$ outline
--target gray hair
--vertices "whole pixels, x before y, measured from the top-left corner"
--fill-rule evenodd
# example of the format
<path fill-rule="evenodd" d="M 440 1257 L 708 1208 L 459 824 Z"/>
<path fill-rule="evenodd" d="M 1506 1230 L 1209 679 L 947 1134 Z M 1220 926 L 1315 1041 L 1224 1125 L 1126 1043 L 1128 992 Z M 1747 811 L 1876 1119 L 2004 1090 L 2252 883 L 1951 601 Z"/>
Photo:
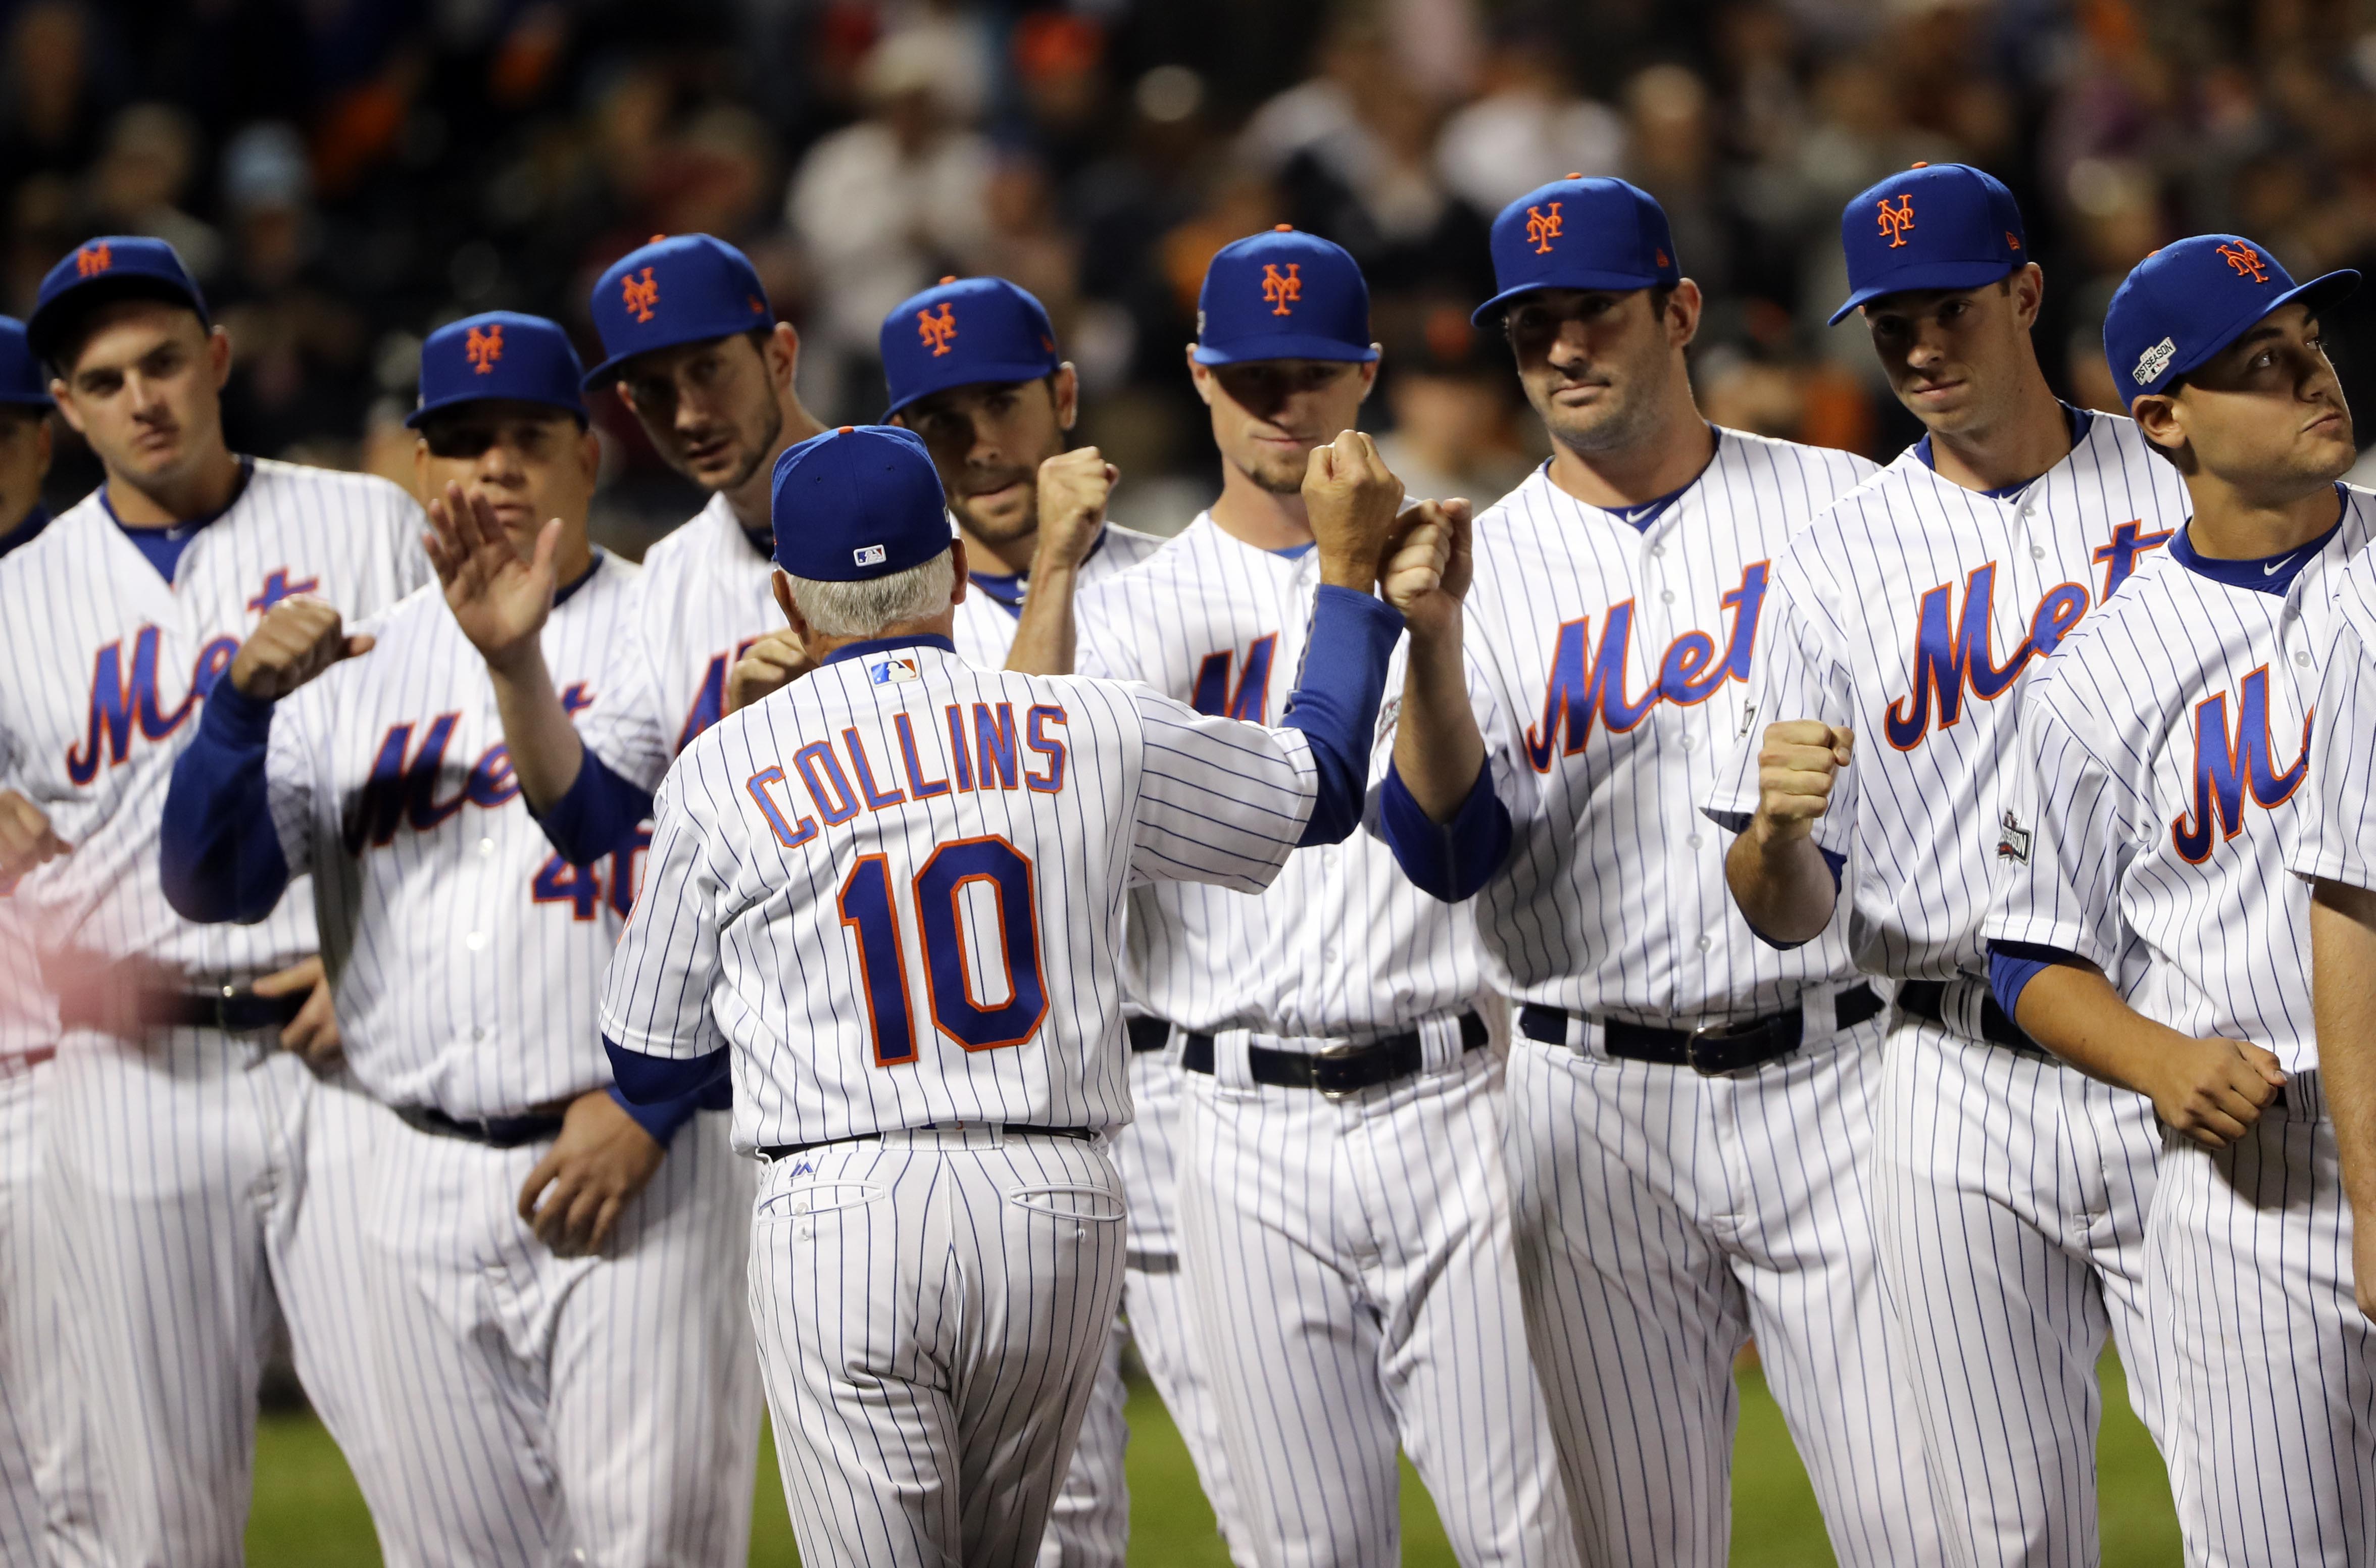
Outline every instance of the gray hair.
<path fill-rule="evenodd" d="M 891 626 L 929 617 L 948 607 L 955 587 L 954 551 L 945 551 L 923 563 L 883 577 L 855 581 L 823 581 L 787 575 L 793 601 L 811 629 L 826 636 L 839 638 L 869 638 Z"/>

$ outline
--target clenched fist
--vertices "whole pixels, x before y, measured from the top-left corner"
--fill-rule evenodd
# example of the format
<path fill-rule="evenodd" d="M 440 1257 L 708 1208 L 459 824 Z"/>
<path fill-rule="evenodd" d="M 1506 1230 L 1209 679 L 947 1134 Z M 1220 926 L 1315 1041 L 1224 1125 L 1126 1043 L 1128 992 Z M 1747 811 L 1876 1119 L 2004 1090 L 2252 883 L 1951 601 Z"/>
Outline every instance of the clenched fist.
<path fill-rule="evenodd" d="M 1839 771 L 1850 764 L 1855 738 L 1853 730 L 1802 719 L 1771 723 L 1764 731 L 1759 756 L 1759 800 L 1753 829 L 1771 844 L 1809 837 L 1814 821 L 1824 814 Z"/>
<path fill-rule="evenodd" d="M 1320 560 L 1323 582 L 1369 594 L 1374 588 L 1389 540 L 1396 535 L 1404 486 L 1386 466 L 1368 434 L 1349 430 L 1311 452 L 1301 492 Z"/>
<path fill-rule="evenodd" d="M 38 866 L 70 852 L 72 847 L 53 831 L 49 817 L 28 798 L 16 790 L 0 790 L 0 892 L 11 888 L 21 877 Z"/>
<path fill-rule="evenodd" d="M 1471 507 L 1467 500 L 1421 501 L 1403 516 L 1409 528 L 1380 570 L 1380 593 L 1404 615 L 1414 636 L 1443 630 L 1457 612 L 1471 581 Z"/>
<path fill-rule="evenodd" d="M 1119 469 L 1103 458 L 1098 447 L 1086 445 L 1046 459 L 1038 469 L 1038 506 L 1040 535 L 1033 568 L 1035 576 L 1052 567 L 1078 565 L 1095 543 L 1104 523 L 1111 491 L 1119 478 Z"/>
<path fill-rule="evenodd" d="M 2220 1038 L 2180 1039 L 2154 1055 L 2157 1073 L 2147 1088 L 2159 1119 L 2201 1146 L 2216 1150 L 2240 1139 L 2282 1087 L 2286 1076 L 2274 1052 L 2255 1044 Z"/>
<path fill-rule="evenodd" d="M 288 695 L 335 663 L 368 651 L 375 640 L 369 636 L 347 636 L 340 612 L 332 605 L 308 595 L 284 600 L 273 607 L 235 654 L 227 677 L 242 695 L 268 702 Z"/>
<path fill-rule="evenodd" d="M 800 678 L 816 666 L 807 656 L 801 639 L 787 627 L 766 635 L 750 643 L 727 676 L 723 712 L 731 713 L 753 705 Z"/>

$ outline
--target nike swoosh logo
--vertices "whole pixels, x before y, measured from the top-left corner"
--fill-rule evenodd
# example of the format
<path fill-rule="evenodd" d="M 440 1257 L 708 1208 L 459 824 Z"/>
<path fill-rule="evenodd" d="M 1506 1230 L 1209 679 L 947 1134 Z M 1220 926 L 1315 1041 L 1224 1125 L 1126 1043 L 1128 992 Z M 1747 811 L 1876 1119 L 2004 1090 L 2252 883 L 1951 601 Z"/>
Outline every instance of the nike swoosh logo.
<path fill-rule="evenodd" d="M 2262 568 L 2264 576 L 2274 576 L 2294 559 L 2291 554 Z"/>

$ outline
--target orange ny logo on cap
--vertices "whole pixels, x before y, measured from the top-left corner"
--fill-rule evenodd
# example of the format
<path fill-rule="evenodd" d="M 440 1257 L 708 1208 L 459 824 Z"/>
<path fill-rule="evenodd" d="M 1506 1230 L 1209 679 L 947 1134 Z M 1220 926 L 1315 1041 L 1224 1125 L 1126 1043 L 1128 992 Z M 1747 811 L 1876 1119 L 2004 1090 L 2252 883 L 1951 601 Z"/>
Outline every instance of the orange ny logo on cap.
<path fill-rule="evenodd" d="M 2250 276 L 2253 282 L 2265 284 L 2268 280 L 2265 262 L 2250 244 L 2232 242 L 2220 244 L 2216 248 L 2216 254 L 2223 257 L 2238 276 Z"/>
<path fill-rule="evenodd" d="M 1878 235 L 1889 237 L 1889 248 L 1898 248 L 1906 244 L 1903 234 L 1916 226 L 1909 194 L 1900 194 L 1897 207 L 1893 208 L 1885 197 L 1877 203 L 1879 213 Z"/>
<path fill-rule="evenodd" d="M 77 276 L 87 278 L 105 272 L 112 267 L 112 253 L 109 245 L 102 243 L 78 248 L 76 256 Z"/>
<path fill-rule="evenodd" d="M 1288 315 L 1291 314 L 1290 304 L 1301 298 L 1300 264 L 1289 263 L 1283 276 L 1276 264 L 1265 264 L 1262 289 L 1264 300 L 1273 305 L 1272 315 Z"/>
<path fill-rule="evenodd" d="M 949 340 L 956 335 L 957 329 L 954 317 L 952 303 L 945 300 L 941 303 L 937 316 L 929 311 L 918 311 L 920 342 L 930 348 L 933 355 L 937 357 L 950 352 Z"/>
<path fill-rule="evenodd" d="M 488 374 L 503 354 L 502 325 L 496 322 L 482 330 L 475 326 L 468 329 L 465 345 L 467 358 L 477 374 Z"/>
<path fill-rule="evenodd" d="M 1548 214 L 1533 205 L 1527 208 L 1527 239 L 1533 246 L 1536 254 L 1548 254 L 1552 248 L 1550 242 L 1562 234 L 1561 202 L 1555 201 L 1549 204 Z"/>
<path fill-rule="evenodd" d="M 622 296 L 624 307 L 640 323 L 650 323 L 659 300 L 659 291 L 652 267 L 647 266 L 639 278 L 632 274 L 624 276 L 622 281 Z"/>

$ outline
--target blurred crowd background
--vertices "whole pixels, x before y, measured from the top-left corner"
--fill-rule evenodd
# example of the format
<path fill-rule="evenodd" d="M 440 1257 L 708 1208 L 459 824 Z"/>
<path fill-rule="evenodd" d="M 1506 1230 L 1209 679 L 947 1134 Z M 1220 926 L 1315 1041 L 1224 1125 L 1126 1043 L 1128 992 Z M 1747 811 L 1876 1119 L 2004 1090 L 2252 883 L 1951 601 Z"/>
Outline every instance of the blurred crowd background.
<path fill-rule="evenodd" d="M 1693 359 L 1704 408 L 1719 422 L 1888 457 L 1916 433 L 1880 381 L 1859 324 L 1824 325 L 1844 288 L 1836 231 L 1845 198 L 1913 160 L 1967 160 L 1998 173 L 2019 196 L 2049 290 L 2037 343 L 2057 389 L 2078 403 L 2116 407 L 2097 337 L 2104 305 L 2125 269 L 2168 238 L 2228 228 L 2264 240 L 2298 275 L 2376 260 L 2376 0 L 20 0 L 0 12 L 0 306 L 21 315 L 46 267 L 86 236 L 129 231 L 170 238 L 201 278 L 235 345 L 227 415 L 235 449 L 410 477 L 410 409 L 420 337 L 455 315 L 502 307 L 557 316 L 595 361 L 586 293 L 605 264 L 656 233 L 707 231 L 743 246 L 802 338 L 802 394 L 828 423 L 880 417 L 877 323 L 903 295 L 948 273 L 1006 275 L 1047 303 L 1086 388 L 1082 432 L 1123 469 L 1119 519 L 1169 531 L 1218 491 L 1218 472 L 1182 360 L 1206 260 L 1227 241 L 1286 221 L 1345 244 L 1367 269 L 1384 372 L 1366 415 L 1414 493 L 1497 496 L 1540 454 L 1499 339 L 1472 332 L 1467 313 L 1491 290 L 1486 225 L 1508 198 L 1569 171 L 1625 175 L 1658 196 L 1710 307 Z M 630 553 L 697 506 L 607 394 L 597 404 L 610 457 L 600 530 Z M 2376 436 L 2376 298 L 2330 323 L 2330 340 L 2370 436 Z M 98 476 L 67 441 L 52 488 L 70 501 Z"/>

